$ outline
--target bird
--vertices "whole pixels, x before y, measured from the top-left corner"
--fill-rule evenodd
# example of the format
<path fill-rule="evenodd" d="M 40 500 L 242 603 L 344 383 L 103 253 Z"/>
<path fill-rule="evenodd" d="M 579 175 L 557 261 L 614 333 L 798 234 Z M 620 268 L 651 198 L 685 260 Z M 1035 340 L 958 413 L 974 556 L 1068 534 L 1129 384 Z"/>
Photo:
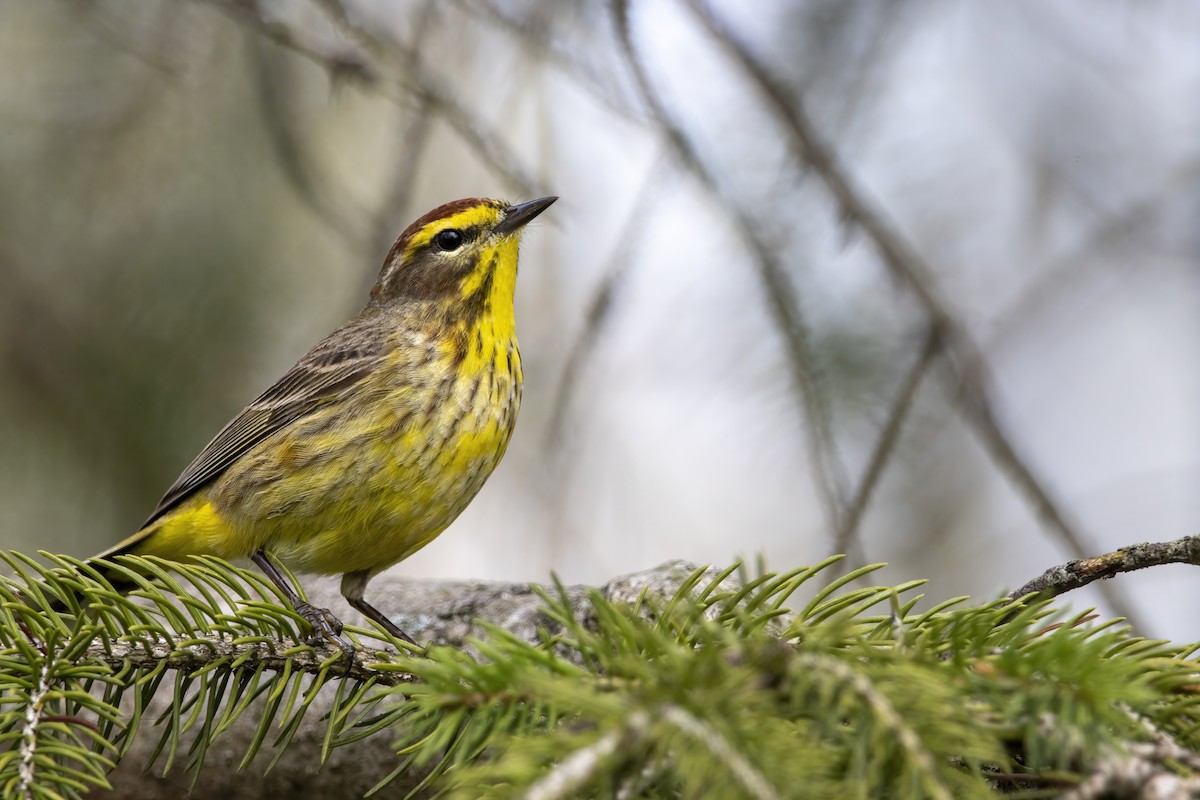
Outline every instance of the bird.
<path fill-rule="evenodd" d="M 273 562 L 297 573 L 341 574 L 341 593 L 348 603 L 395 638 L 416 646 L 409 635 L 365 599 L 365 588 L 375 575 L 412 555 L 442 533 L 471 502 L 502 458 L 513 431 L 521 400 L 523 376 L 513 314 L 519 242 L 525 226 L 558 199 L 551 195 L 519 204 L 484 198 L 461 199 L 436 207 L 409 225 L 390 248 L 364 309 L 313 347 L 219 431 L 175 480 L 139 531 L 90 559 L 119 591 L 135 587 L 129 575 L 105 566 L 121 555 L 155 556 L 180 563 L 196 555 L 253 560 L 313 630 L 310 642 L 324 638 L 348 650 L 340 621 L 330 610 L 309 605 Z"/>

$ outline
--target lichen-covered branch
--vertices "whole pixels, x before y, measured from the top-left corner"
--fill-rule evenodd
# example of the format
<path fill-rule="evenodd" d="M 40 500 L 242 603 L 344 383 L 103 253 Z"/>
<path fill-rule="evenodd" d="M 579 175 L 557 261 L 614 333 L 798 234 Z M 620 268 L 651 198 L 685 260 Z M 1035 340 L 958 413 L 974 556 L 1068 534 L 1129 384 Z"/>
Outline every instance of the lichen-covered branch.
<path fill-rule="evenodd" d="M 1200 536 L 1188 536 L 1170 542 L 1136 544 L 1096 557 L 1073 560 L 1046 570 L 1042 575 L 1026 583 L 1010 595 L 1013 599 L 1035 594 L 1041 598 L 1052 598 L 1102 579 L 1107 579 L 1119 574 L 1161 565 L 1177 563 L 1200 565 Z"/>

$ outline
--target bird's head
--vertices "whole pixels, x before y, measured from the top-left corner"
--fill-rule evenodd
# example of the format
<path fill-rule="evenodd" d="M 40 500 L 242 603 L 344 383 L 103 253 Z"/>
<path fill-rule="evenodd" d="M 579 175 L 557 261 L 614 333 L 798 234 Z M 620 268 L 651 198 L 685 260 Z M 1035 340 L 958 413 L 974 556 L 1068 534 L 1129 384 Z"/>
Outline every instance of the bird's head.
<path fill-rule="evenodd" d="M 497 297 L 506 297 L 510 307 L 516 276 L 519 237 L 524 226 L 558 199 L 550 196 L 515 205 L 497 200 L 481 198 L 462 199 L 442 205 L 416 220 L 401 234 L 389 253 L 371 294 L 372 303 L 379 304 L 410 300 L 442 301 L 461 306 L 465 312 L 483 310 Z"/>

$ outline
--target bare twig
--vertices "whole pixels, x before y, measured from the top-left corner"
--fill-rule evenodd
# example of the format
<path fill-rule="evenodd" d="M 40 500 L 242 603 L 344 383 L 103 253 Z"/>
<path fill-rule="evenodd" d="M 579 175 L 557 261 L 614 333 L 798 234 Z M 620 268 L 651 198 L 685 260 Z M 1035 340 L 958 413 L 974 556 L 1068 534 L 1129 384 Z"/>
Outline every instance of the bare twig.
<path fill-rule="evenodd" d="M 1188 536 L 1169 542 L 1136 544 L 1100 556 L 1076 560 L 1048 569 L 1040 576 L 1028 582 L 1008 596 L 1014 599 L 1032 595 L 1048 599 L 1082 587 L 1099 580 L 1110 578 L 1119 574 L 1165 564 L 1179 563 L 1200 565 L 1200 536 Z"/>
<path fill-rule="evenodd" d="M 300 200 L 322 219 L 348 243 L 357 244 L 362 242 L 363 227 L 359 222 L 365 215 L 365 209 L 359 208 L 345 186 L 337 185 L 328 174 L 318 174 L 310 152 L 306 149 L 302 136 L 309 126 L 299 125 L 290 119 L 286 101 L 291 93 L 281 90 L 279 70 L 273 70 L 267 49 L 261 40 L 256 40 L 252 49 L 256 95 L 264 126 L 272 145 L 271 149 L 285 177 Z"/>
<path fill-rule="evenodd" d="M 548 447 L 554 447 L 559 441 L 578 381 L 611 317 L 614 299 L 625 281 L 629 266 L 635 262 L 635 253 L 648 219 L 656 202 L 670 183 L 670 177 L 660 157 L 649 171 L 633 202 L 616 239 L 617 245 L 608 259 L 598 286 L 591 296 L 584 318 L 584 324 L 570 347 L 555 396 L 551 420 L 548 426 L 546 440 Z"/>
<path fill-rule="evenodd" d="M 396 57 L 403 66 L 403 80 L 410 95 L 431 112 L 438 113 L 480 156 L 524 196 L 545 195 L 545 187 L 526 170 L 521 161 L 503 141 L 496 131 L 481 118 L 469 111 L 455 100 L 453 92 L 427 70 L 417 47 L 397 42 L 385 42 L 364 27 L 353 21 L 342 0 L 317 0 L 318 5 L 323 8 L 340 31 L 380 62 Z"/>
<path fill-rule="evenodd" d="M 684 167 L 698 178 L 703 186 L 727 208 L 740 235 L 752 251 L 759 275 L 767 294 L 776 328 L 782 336 L 789 356 L 788 363 L 802 402 L 804 416 L 809 425 L 808 447 L 817 475 L 816 482 L 830 529 L 835 531 L 840 528 L 845 494 L 842 469 L 830 429 L 827 405 L 819 378 L 818 363 L 809 340 L 808 327 L 793 293 L 786 270 L 774 248 L 765 241 L 751 216 L 733 199 L 727 196 L 714 172 L 698 154 L 682 128 L 671 116 L 646 73 L 638 50 L 633 43 L 629 24 L 628 0 L 614 0 L 612 5 L 619 39 L 642 95 L 659 127 L 663 130 Z"/>
<path fill-rule="evenodd" d="M 855 186 L 809 118 L 800 100 L 699 0 L 690 0 L 686 3 L 716 42 L 738 63 L 764 95 L 800 153 L 829 190 L 842 214 L 865 232 L 873 242 L 889 272 L 915 295 L 931 324 L 940 351 L 950 364 L 955 385 L 952 395 L 964 417 L 970 422 L 993 458 L 1069 552 L 1081 557 L 1094 549 L 1083 534 L 1070 522 L 1041 480 L 1017 450 L 996 417 L 991 404 L 990 381 L 982 353 L 940 295 L 932 271 L 889 219 L 867 201 L 865 193 Z M 1107 600 L 1118 614 L 1132 619 L 1132 609 L 1122 593 L 1109 587 L 1102 588 Z"/>
<path fill-rule="evenodd" d="M 265 37 L 321 66 L 335 79 L 348 78 L 373 88 L 398 105 L 408 108 L 414 105 L 440 115 L 479 156 L 522 195 L 543 194 L 541 184 L 530 176 L 516 156 L 489 124 L 457 103 L 449 89 L 425 70 L 417 50 L 397 43 L 384 43 L 365 29 L 353 23 L 341 3 L 336 0 L 319 0 L 331 21 L 354 46 L 337 49 L 309 40 L 284 25 L 268 21 L 262 16 L 255 0 L 201 0 L 222 10 Z M 390 60 L 400 61 L 403 68 L 397 87 L 384 79 L 383 65 Z"/>
<path fill-rule="evenodd" d="M 855 546 L 858 527 L 885 466 L 894 449 L 903 425 L 907 418 L 920 383 L 933 363 L 939 347 L 936 335 L 930 330 L 927 334 L 920 354 L 908 373 L 888 414 L 887 420 L 872 451 L 863 475 L 847 508 L 837 532 L 835 553 L 847 553 Z M 850 569 L 849 559 L 844 559 L 833 566 L 836 575 Z"/>
<path fill-rule="evenodd" d="M 986 344 L 991 349 L 1003 343 L 1019 331 L 1026 330 L 1029 322 L 1051 301 L 1063 293 L 1076 290 L 1085 273 L 1104 261 L 1097 255 L 1110 254 L 1122 243 L 1142 254 L 1156 243 L 1149 237 L 1136 236 L 1149 230 L 1171 209 L 1196 196 L 1197 182 L 1200 177 L 1200 159 L 1192 159 L 1173 174 L 1170 184 L 1135 200 L 1119 211 L 1105 217 L 1069 248 L 1038 268 L 1037 275 L 996 317 Z"/>
<path fill-rule="evenodd" d="M 614 114 L 629 119 L 635 118 L 631 108 L 613 90 L 606 79 L 611 71 L 591 65 L 582 59 L 578 50 L 564 46 L 540 26 L 536 29 L 488 0 L 477 4 L 459 0 L 457 4 L 466 10 L 480 14 L 489 26 L 503 28 L 523 42 L 522 46 L 535 52 L 537 56 L 571 79 Z M 540 6 L 536 5 L 529 7 L 543 13 L 556 6 L 547 4 Z M 562 4 L 557 8 L 568 8 L 567 4 Z"/>
<path fill-rule="evenodd" d="M 334 48 L 308 40 L 286 26 L 268 21 L 261 13 L 255 0 L 196 0 L 217 8 L 265 38 L 303 57 L 325 70 L 334 79 L 351 79 L 364 85 L 376 87 L 381 84 L 382 75 L 363 53 L 347 48 Z"/>

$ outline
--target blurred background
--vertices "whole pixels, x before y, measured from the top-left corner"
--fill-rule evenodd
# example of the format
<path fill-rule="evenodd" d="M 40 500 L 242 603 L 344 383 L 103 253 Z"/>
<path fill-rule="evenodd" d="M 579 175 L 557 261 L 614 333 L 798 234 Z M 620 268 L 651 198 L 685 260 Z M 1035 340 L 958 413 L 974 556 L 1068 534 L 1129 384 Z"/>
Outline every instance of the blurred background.
<path fill-rule="evenodd" d="M 1200 532 L 1200 4 L 1184 2 L 764 2 L 649 0 L 601 2 L 326 0 L 0 0 L 0 530 L 5 548 L 88 555 L 135 530 L 182 468 L 231 416 L 362 304 L 391 240 L 418 214 L 458 196 L 562 197 L 526 234 L 517 306 L 526 376 L 525 405 L 506 460 L 458 524 L 395 571 L 415 576 L 597 582 L 674 558 L 723 564 L 744 556 L 782 570 L 848 551 L 848 565 L 887 560 L 882 583 L 928 577 L 930 598 L 995 595 L 1070 557 Z M 1200 571 L 1177 565 L 1119 578 L 1068 599 L 1131 615 L 1147 635 L 1199 639 Z"/>

